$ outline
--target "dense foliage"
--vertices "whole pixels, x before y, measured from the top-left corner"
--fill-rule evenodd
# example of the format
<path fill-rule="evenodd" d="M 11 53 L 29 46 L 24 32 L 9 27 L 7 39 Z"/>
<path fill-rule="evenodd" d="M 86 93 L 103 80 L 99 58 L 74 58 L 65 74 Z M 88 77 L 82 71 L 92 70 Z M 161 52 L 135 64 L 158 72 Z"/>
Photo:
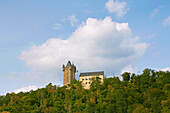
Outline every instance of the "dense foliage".
<path fill-rule="evenodd" d="M 170 113 L 170 72 L 161 72 L 163 71 L 156 72 L 150 69 L 145 69 L 142 74 L 138 75 L 127 73 L 122 74 L 123 79 L 122 81 L 117 77 L 109 78 L 105 78 L 103 84 L 101 84 L 99 78 L 97 78 L 93 81 L 89 90 L 83 89 L 81 84 L 79 81 L 73 80 L 71 84 L 70 83 L 70 88 L 66 88 L 66 86 L 60 87 L 54 86 L 50 83 L 44 88 L 39 89 L 35 91 L 25 92 L 26 93 L 21 92 L 17 94 L 13 93 L 8 93 L 4 96 L 0 96 L 0 112 L 5 112 L 3 111 L 14 113 L 73 113 L 153 113 Z"/>

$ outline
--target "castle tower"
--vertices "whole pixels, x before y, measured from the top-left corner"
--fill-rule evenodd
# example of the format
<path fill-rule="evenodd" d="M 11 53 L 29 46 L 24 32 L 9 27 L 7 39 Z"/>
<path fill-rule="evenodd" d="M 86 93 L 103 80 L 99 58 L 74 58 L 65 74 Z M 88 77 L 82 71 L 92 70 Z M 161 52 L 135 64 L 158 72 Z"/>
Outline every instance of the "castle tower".
<path fill-rule="evenodd" d="M 68 61 L 66 67 L 65 67 L 64 63 L 62 69 L 64 74 L 63 75 L 64 78 L 63 81 L 64 79 L 63 84 L 65 86 L 71 83 L 74 78 L 75 80 L 76 65 L 75 67 L 73 63 L 72 65 L 70 61 Z"/>

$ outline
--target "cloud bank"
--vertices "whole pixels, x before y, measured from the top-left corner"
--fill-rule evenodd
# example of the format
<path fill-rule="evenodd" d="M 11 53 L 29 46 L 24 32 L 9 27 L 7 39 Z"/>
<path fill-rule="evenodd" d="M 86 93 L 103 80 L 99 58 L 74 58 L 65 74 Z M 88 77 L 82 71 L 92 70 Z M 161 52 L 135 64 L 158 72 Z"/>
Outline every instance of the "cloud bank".
<path fill-rule="evenodd" d="M 137 73 L 138 73 L 138 71 L 136 67 L 132 67 L 132 65 L 130 65 L 126 66 L 125 68 L 123 68 L 121 73 L 123 74 L 124 72 Z"/>
<path fill-rule="evenodd" d="M 34 85 L 30 85 L 32 86 L 23 87 L 19 89 L 14 90 L 15 93 L 18 93 L 22 91 L 23 92 L 27 92 L 31 90 L 35 90 L 39 88 L 38 87 Z"/>
<path fill-rule="evenodd" d="M 169 71 L 170 71 L 170 67 L 164 67 L 166 68 L 158 69 L 156 70 L 159 71 L 166 71 L 164 72 Z"/>
<path fill-rule="evenodd" d="M 117 18 L 121 18 L 128 12 L 129 8 L 127 8 L 127 3 L 125 2 L 121 2 L 118 0 L 109 0 L 105 5 L 105 6 L 108 10 L 110 13 L 115 13 Z"/>
<path fill-rule="evenodd" d="M 62 79 L 61 66 L 69 60 L 73 61 L 78 68 L 79 72 L 88 71 L 104 70 L 106 75 L 111 75 L 120 73 L 125 67 L 132 66 L 142 57 L 146 50 L 149 44 L 147 43 L 142 43 L 138 42 L 139 37 L 132 37 L 131 29 L 127 23 L 121 23 L 113 22 L 110 17 L 106 17 L 106 18 L 102 20 L 98 20 L 93 18 L 89 18 L 78 27 L 72 34 L 68 39 L 64 40 L 60 38 L 51 38 L 41 45 L 38 46 L 34 45 L 28 50 L 22 51 L 20 57 L 33 72 L 37 72 L 36 76 L 39 78 L 43 78 L 46 75 L 46 79 L 54 78 L 50 80 L 61 83 Z"/>

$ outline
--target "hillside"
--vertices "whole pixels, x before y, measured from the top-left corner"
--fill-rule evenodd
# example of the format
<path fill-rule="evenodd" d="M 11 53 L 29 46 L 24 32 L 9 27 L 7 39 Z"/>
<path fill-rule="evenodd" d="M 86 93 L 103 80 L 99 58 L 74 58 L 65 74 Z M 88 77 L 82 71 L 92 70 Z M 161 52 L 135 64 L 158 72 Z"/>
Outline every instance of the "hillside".
<path fill-rule="evenodd" d="M 118 77 L 109 78 L 105 78 L 103 84 L 100 84 L 99 78 L 97 78 L 92 82 L 90 90 L 83 89 L 79 81 L 75 80 L 70 84 L 71 89 L 66 89 L 66 86 L 61 87 L 57 87 L 56 85 L 49 84 L 44 88 L 38 89 L 35 91 L 25 92 L 21 92 L 17 94 L 13 93 L 8 93 L 4 96 L 0 96 L 0 112 L 7 111 L 11 113 L 70 113 L 151 113 L 170 113 L 170 72 L 163 72 L 161 71 L 157 72 L 153 70 L 149 69 L 145 69 L 142 74 L 138 75 L 129 73 L 125 73 L 120 76 L 124 77 L 122 82 Z"/>

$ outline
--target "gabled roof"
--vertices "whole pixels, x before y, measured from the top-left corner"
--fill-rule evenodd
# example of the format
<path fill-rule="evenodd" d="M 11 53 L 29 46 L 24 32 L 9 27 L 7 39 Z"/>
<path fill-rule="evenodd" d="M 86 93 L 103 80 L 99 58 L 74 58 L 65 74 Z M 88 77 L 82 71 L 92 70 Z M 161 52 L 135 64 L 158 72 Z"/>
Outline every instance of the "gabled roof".
<path fill-rule="evenodd" d="M 92 72 L 80 73 L 80 76 L 92 76 L 95 75 L 93 76 L 98 75 L 104 75 L 104 71 L 101 71 L 97 72 Z"/>

